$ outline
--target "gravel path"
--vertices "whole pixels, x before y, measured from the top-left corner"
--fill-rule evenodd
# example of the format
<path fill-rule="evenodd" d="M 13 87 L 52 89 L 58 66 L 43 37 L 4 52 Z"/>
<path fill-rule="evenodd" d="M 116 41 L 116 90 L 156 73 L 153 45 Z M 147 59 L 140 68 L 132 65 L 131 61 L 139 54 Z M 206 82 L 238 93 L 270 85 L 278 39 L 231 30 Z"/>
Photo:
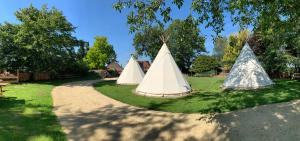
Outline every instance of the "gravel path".
<path fill-rule="evenodd" d="M 260 141 L 273 141 L 300 140 L 300 100 L 278 104 L 274 104 L 241 110 L 228 113 L 213 115 L 170 113 L 147 110 L 127 105 L 112 99 L 101 94 L 92 87 L 92 84 L 98 81 L 79 81 L 81 82 L 68 83 L 57 87 L 52 91 L 54 110 L 67 136 L 69 141 L 120 141 L 151 140 L 162 141 L 204 141 L 211 140 L 216 141 L 223 140 Z"/>

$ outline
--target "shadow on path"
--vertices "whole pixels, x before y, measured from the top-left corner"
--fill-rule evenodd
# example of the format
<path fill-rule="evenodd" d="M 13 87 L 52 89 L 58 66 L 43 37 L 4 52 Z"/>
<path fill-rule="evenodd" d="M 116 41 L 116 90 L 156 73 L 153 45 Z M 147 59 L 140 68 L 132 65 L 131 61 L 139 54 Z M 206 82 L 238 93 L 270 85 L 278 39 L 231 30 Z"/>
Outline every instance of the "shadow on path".
<path fill-rule="evenodd" d="M 225 140 L 262 140 L 266 141 L 270 140 L 300 140 L 300 100 L 291 102 L 261 106 L 227 113 L 212 115 L 190 114 L 171 113 L 154 111 L 138 108 L 124 104 L 109 98 L 97 92 L 91 85 L 91 81 L 67 84 L 53 91 L 53 95 L 55 111 L 64 129 L 68 136 L 69 140 L 83 141 L 90 140 L 101 140 L 105 141 L 118 140 L 130 141 L 135 140 L 151 140 L 163 141 L 184 140 L 188 141 Z"/>

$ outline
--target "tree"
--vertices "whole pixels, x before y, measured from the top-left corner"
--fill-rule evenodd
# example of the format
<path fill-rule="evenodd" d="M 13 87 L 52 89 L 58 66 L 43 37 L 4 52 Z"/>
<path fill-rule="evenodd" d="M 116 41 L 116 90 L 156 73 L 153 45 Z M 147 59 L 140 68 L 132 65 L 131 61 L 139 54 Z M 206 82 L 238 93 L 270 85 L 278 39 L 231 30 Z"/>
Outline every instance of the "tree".
<path fill-rule="evenodd" d="M 190 66 L 195 57 L 202 52 L 206 51 L 204 47 L 205 38 L 199 34 L 199 29 L 197 28 L 197 24 L 193 21 L 192 17 L 184 21 L 176 20 L 165 30 L 159 27 L 148 28 L 141 32 L 136 32 L 134 39 L 134 44 L 135 48 L 140 55 L 145 55 L 149 56 L 152 61 L 154 59 L 163 43 L 160 39 L 160 36 L 164 35 L 169 37 L 167 44 L 176 62 L 180 69 L 184 72 L 188 72 Z"/>
<path fill-rule="evenodd" d="M 300 6 L 299 2 L 296 0 L 285 0 L 284 2 L 277 0 L 273 1 L 265 0 L 259 0 L 255 1 L 251 0 L 193 0 L 190 6 L 191 11 L 193 12 L 195 17 L 197 17 L 197 22 L 201 23 L 206 25 L 206 27 L 211 27 L 216 33 L 220 33 L 223 29 L 224 25 L 224 15 L 230 12 L 233 23 L 237 23 L 242 27 L 249 25 L 256 27 L 258 25 L 259 21 L 263 27 L 268 27 L 273 24 L 279 27 L 282 27 L 280 22 L 277 21 L 284 20 L 295 21 L 299 20 L 300 14 L 298 7 Z M 124 11 L 129 11 L 127 17 L 127 22 L 129 26 L 131 32 L 135 32 L 144 28 L 150 25 L 157 24 L 162 25 L 172 20 L 171 14 L 172 8 L 176 8 L 180 9 L 186 0 L 174 0 L 170 1 L 162 0 L 120 0 L 112 6 L 121 13 L 123 9 L 128 9 Z M 299 25 L 295 22 L 292 22 L 286 25 L 288 26 L 295 27 Z"/>
<path fill-rule="evenodd" d="M 206 52 L 204 44 L 205 42 L 205 37 L 204 37 L 200 35 L 200 31 L 192 17 L 182 21 L 180 20 L 174 20 L 171 25 L 170 25 L 166 31 L 167 35 L 169 35 L 169 37 L 168 44 L 176 62 L 179 67 L 184 72 L 188 72 L 192 62 L 195 58 L 198 55 L 202 52 Z"/>
<path fill-rule="evenodd" d="M 199 56 L 193 61 L 191 69 L 191 72 L 196 73 L 196 74 L 199 73 L 210 71 L 215 69 L 219 66 L 217 61 L 214 57 L 206 55 L 201 55 Z"/>
<path fill-rule="evenodd" d="M 288 74 L 299 71 L 300 57 L 299 58 L 300 50 L 299 45 L 297 41 L 297 38 L 299 41 L 299 37 L 292 35 L 297 33 L 282 31 L 277 35 L 275 30 L 271 27 L 267 29 L 269 30 L 263 29 L 257 29 L 254 31 L 254 35 L 249 39 L 249 43 L 260 61 L 263 65 L 266 71 L 271 75 L 277 77 L 281 77 L 281 74 L 285 73 Z"/>
<path fill-rule="evenodd" d="M 37 9 L 31 5 L 28 8 L 24 8 L 17 11 L 15 15 L 19 23 L 15 25 L 6 23 L 0 27 L 1 32 L 0 35 L 0 54 L 3 54 L 3 58 L 7 59 L 3 62 L 1 67 L 5 69 L 20 69 L 33 72 L 48 71 L 55 73 L 64 71 L 68 69 L 72 66 L 77 63 L 76 53 L 75 48 L 78 44 L 78 40 L 74 37 L 72 35 L 75 30 L 75 28 L 65 17 L 62 12 L 54 8 L 48 9 L 45 5 L 41 9 Z"/>
<path fill-rule="evenodd" d="M 163 43 L 160 38 L 160 36 L 164 34 L 164 29 L 161 28 L 157 26 L 154 27 L 148 28 L 147 28 L 144 30 L 136 33 L 133 40 L 133 45 L 135 48 L 137 55 L 142 55 L 149 56 L 152 61 L 153 61 Z"/>
<path fill-rule="evenodd" d="M 295 70 L 299 70 L 299 65 L 297 65 L 299 61 L 300 51 L 298 42 L 300 37 L 300 9 L 299 11 L 300 3 L 296 0 L 286 0 L 282 1 L 278 0 L 223 0 L 193 0 L 190 6 L 190 11 L 197 20 L 198 24 L 203 24 L 207 27 L 211 27 L 218 34 L 223 30 L 224 24 L 224 17 L 229 13 L 232 21 L 236 24 L 239 24 L 242 29 L 250 25 L 253 27 L 255 36 L 259 34 L 259 39 L 264 46 L 262 50 L 266 50 L 265 54 L 261 56 L 268 68 L 274 72 L 279 72 L 290 68 L 285 64 L 290 64 L 298 66 Z M 127 22 L 129 25 L 130 32 L 136 32 L 150 26 L 157 25 L 163 26 L 168 24 L 168 22 L 172 21 L 171 13 L 174 8 L 180 9 L 186 0 L 174 0 L 170 1 L 162 0 L 121 0 L 115 3 L 114 8 L 121 12 L 127 12 Z M 276 67 L 271 68 L 273 57 L 279 59 Z M 282 48 L 284 48 L 285 52 L 282 52 Z"/>
<path fill-rule="evenodd" d="M 89 43 L 82 40 L 79 40 L 78 43 L 79 48 L 78 49 L 78 59 L 82 60 L 86 55 L 89 49 Z"/>
<path fill-rule="evenodd" d="M 26 58 L 23 57 L 27 55 L 26 54 L 27 50 L 23 48 L 19 45 L 15 43 L 14 37 L 18 32 L 18 27 L 19 26 L 8 23 L 4 23 L 3 25 L 0 25 L 0 57 L 1 55 L 0 63 L 0 67 L 1 69 L 12 70 L 16 70 L 20 68 L 26 62 Z"/>
<path fill-rule="evenodd" d="M 222 60 L 225 70 L 230 70 L 235 61 L 239 54 L 242 48 L 245 44 L 250 34 L 248 30 L 244 30 L 242 31 L 241 31 L 236 34 L 232 34 L 229 36 L 228 43 L 224 50 L 224 54 Z"/>
<path fill-rule="evenodd" d="M 213 56 L 218 60 L 216 61 L 221 62 L 222 59 L 224 54 L 224 50 L 228 43 L 227 38 L 225 37 L 219 36 L 215 38 L 214 41 Z"/>
<path fill-rule="evenodd" d="M 114 50 L 112 45 L 108 43 L 107 38 L 105 37 L 96 36 L 95 39 L 94 45 L 90 48 L 84 60 L 86 60 L 85 61 L 91 69 L 100 69 L 104 68 L 106 64 L 110 63 L 116 60 L 116 54 Z"/>

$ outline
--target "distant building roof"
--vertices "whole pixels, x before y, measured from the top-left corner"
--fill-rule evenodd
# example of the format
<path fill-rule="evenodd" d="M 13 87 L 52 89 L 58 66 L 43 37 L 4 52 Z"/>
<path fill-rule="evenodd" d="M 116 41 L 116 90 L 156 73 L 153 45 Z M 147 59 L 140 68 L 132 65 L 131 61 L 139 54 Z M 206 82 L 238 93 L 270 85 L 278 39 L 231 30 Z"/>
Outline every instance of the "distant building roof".
<path fill-rule="evenodd" d="M 150 67 L 150 65 L 149 61 L 138 61 L 138 62 L 140 66 L 144 72 L 147 72 Z"/>
<path fill-rule="evenodd" d="M 113 62 L 107 65 L 107 67 L 108 70 L 114 70 L 118 72 L 119 73 L 121 73 L 123 69 L 118 63 L 114 62 Z"/>

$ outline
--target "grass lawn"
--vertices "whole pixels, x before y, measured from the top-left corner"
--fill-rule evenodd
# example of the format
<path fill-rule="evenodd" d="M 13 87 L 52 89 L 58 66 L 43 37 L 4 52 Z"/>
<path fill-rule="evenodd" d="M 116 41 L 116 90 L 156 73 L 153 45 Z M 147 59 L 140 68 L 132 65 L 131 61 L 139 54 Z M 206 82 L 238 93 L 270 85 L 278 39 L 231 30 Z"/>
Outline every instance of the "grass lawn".
<path fill-rule="evenodd" d="M 5 92 L 4 93 L 5 97 L 0 97 L 0 141 L 62 141 L 66 140 L 66 137 L 62 130 L 60 125 L 55 115 L 52 111 L 52 101 L 51 92 L 54 87 L 62 84 L 63 83 L 78 80 L 82 80 L 82 78 L 78 79 L 72 79 L 61 81 L 42 82 L 34 83 L 29 83 L 13 84 L 8 86 L 4 88 Z M 88 77 L 83 79 L 93 79 Z"/>
<path fill-rule="evenodd" d="M 271 88 L 262 89 L 258 90 L 228 91 L 223 91 L 218 87 L 222 84 L 223 80 L 222 78 L 198 77 L 189 77 L 188 80 L 194 90 L 192 95 L 186 97 L 175 99 L 171 99 L 155 98 L 140 96 L 133 94 L 133 92 L 136 86 L 128 86 L 116 85 L 114 81 L 110 81 L 102 82 L 95 84 L 95 88 L 103 94 L 112 98 L 128 104 L 149 109 L 173 112 L 190 113 L 202 113 L 225 112 L 249 107 L 253 107 L 259 105 L 282 102 L 289 101 L 296 99 L 300 99 L 300 82 L 292 80 L 276 80 L 275 82 L 276 84 Z"/>

